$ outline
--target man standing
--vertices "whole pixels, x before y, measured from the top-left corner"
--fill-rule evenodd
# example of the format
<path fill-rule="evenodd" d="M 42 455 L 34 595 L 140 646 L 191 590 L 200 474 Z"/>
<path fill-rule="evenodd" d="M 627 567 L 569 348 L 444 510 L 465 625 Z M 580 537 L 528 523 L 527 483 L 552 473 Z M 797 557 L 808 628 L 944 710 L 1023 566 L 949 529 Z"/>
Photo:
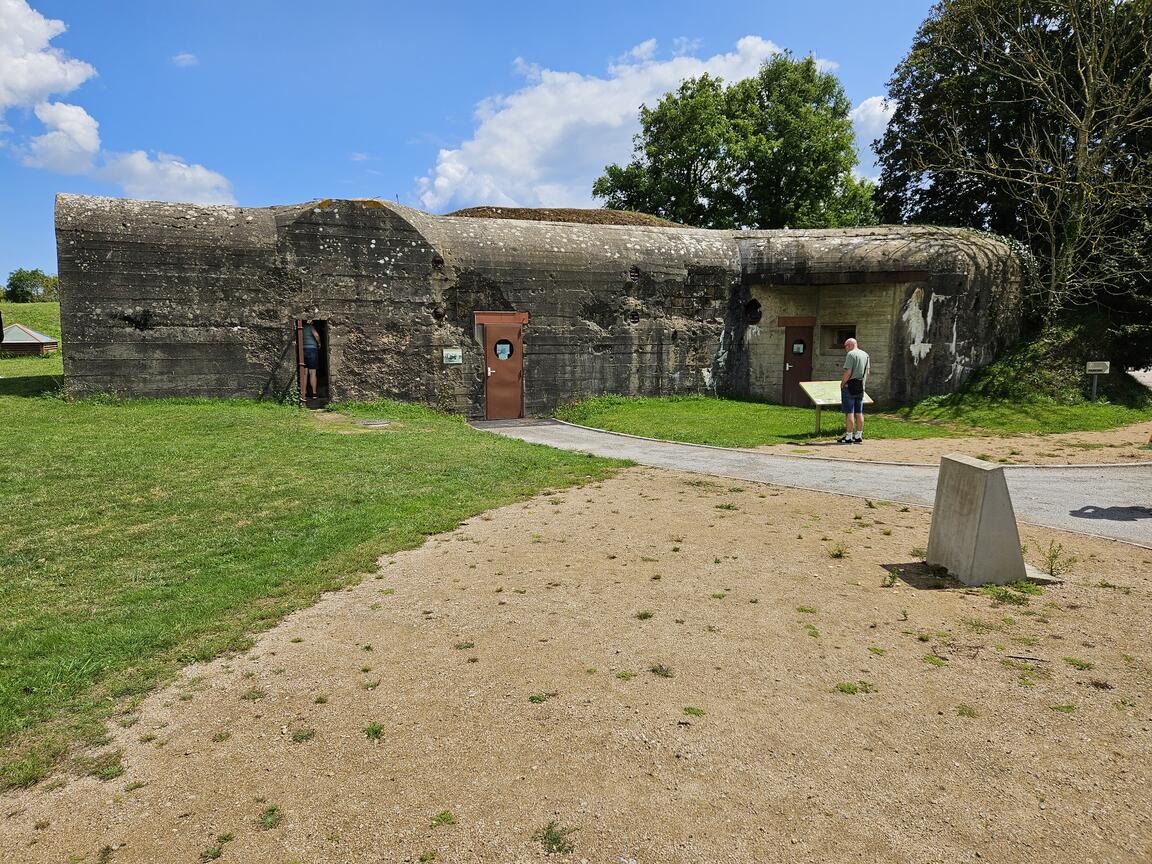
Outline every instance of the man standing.
<path fill-rule="evenodd" d="M 836 443 L 845 444 L 863 444 L 862 436 L 864 423 L 863 410 L 864 387 L 869 368 L 870 359 L 868 353 L 859 348 L 856 338 L 848 338 L 844 344 L 846 354 L 841 382 L 842 405 L 845 416 L 845 435 Z"/>

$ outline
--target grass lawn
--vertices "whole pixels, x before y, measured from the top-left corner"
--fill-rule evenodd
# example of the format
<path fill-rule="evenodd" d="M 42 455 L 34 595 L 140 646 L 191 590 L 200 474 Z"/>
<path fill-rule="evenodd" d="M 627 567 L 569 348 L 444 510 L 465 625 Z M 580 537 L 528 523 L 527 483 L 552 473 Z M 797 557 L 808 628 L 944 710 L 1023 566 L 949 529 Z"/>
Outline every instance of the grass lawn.
<path fill-rule="evenodd" d="M 124 710 L 182 664 L 241 647 L 249 635 L 372 570 L 377 556 L 420 544 L 426 535 L 443 531 L 480 512 L 553 488 L 605 477 L 618 463 L 534 446 L 475 431 L 459 418 L 396 403 L 354 406 L 353 415 L 393 418 L 393 426 L 376 432 L 276 404 L 195 400 L 66 402 L 51 395 L 20 396 L 28 360 L 1 359 L 0 444 L 0 546 L 4 551 L 0 590 L 0 788 L 35 782 L 76 742 L 100 744 L 106 735 L 103 719 Z"/>
<path fill-rule="evenodd" d="M 636 398 L 605 395 L 562 408 L 557 414 L 560 419 L 607 430 L 663 439 L 730 447 L 748 447 L 831 437 L 843 430 L 843 418 L 835 408 L 823 410 L 823 435 L 815 436 L 814 410 L 745 401 L 701 397 Z M 976 396 L 929 399 L 899 410 L 867 412 L 866 425 L 868 437 L 909 439 L 982 434 L 1014 434 L 1105 429 L 1148 420 L 1148 411 L 1105 403 L 1061 405 L 1038 402 L 1000 402 Z"/>

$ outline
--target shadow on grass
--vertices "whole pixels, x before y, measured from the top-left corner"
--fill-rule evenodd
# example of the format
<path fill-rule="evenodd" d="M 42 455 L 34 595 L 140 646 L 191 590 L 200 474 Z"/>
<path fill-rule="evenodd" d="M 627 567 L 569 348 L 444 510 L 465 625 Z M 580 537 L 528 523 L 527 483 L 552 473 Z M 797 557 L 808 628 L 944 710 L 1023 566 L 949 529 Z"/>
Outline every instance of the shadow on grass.
<path fill-rule="evenodd" d="M 959 588 L 964 588 L 963 584 L 948 575 L 942 568 L 934 567 L 922 561 L 914 562 L 881 565 L 889 574 L 893 581 L 899 579 L 911 587 L 921 590 L 937 590 Z"/>
<path fill-rule="evenodd" d="M 40 375 L 38 376 L 26 376 L 0 377 L 0 396 L 35 397 L 56 392 L 62 387 L 63 379 L 60 375 Z"/>

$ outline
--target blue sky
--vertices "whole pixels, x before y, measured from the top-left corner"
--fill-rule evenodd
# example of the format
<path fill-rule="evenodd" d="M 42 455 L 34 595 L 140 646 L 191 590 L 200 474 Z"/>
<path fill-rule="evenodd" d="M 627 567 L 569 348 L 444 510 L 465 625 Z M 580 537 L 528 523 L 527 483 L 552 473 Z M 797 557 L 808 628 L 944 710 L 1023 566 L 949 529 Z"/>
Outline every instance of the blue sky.
<path fill-rule="evenodd" d="M 52 211 L 55 192 L 261 206 L 328 197 L 383 197 L 437 213 L 471 205 L 594 206 L 589 188 L 606 163 L 628 160 L 640 102 L 651 104 L 684 78 L 710 71 L 729 80 L 750 75 L 774 49 L 815 55 L 840 77 L 852 105 L 862 148 L 882 129 L 886 115 L 879 96 L 931 5 L 930 0 L 791 2 L 772 0 L 529 2 L 309 2 L 286 0 L 0 0 L 0 281 L 18 266 L 56 272 Z M 869 153 L 860 170 L 873 174 Z"/>

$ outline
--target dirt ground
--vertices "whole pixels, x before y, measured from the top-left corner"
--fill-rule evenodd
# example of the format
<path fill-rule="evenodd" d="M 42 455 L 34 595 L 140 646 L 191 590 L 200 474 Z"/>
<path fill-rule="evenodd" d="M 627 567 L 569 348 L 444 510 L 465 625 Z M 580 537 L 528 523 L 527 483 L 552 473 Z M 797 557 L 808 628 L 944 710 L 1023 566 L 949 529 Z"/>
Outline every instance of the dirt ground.
<path fill-rule="evenodd" d="M 7 862 L 301 862 L 734 862 L 1146 862 L 1152 859 L 1152 664 L 1148 635 L 1152 598 L 1152 551 L 1026 526 L 1021 537 L 1034 564 L 1053 541 L 1078 559 L 1064 584 L 1006 606 L 977 591 L 946 589 L 916 561 L 928 538 L 929 512 L 841 497 L 636 468 L 602 484 L 548 495 L 483 515 L 413 550 L 381 560 L 379 573 L 306 609 L 260 637 L 251 651 L 191 668 L 111 729 L 125 772 L 111 781 L 67 776 L 0 797 L 0 846 Z M 538 832 L 554 820 L 575 850 L 549 858 Z"/>
<path fill-rule="evenodd" d="M 811 443 L 771 445 L 755 448 L 763 452 L 848 459 L 855 461 L 882 461 L 937 464 L 941 456 L 956 452 L 1004 464 L 1059 465 L 1152 462 L 1152 450 L 1146 447 L 1152 437 L 1152 421 L 1125 427 L 1101 431 L 1002 437 L 937 438 L 914 440 L 890 440 L 868 439 L 861 445 L 838 445 L 832 435 L 826 440 Z M 867 416 L 865 417 L 865 435 L 867 439 Z"/>

